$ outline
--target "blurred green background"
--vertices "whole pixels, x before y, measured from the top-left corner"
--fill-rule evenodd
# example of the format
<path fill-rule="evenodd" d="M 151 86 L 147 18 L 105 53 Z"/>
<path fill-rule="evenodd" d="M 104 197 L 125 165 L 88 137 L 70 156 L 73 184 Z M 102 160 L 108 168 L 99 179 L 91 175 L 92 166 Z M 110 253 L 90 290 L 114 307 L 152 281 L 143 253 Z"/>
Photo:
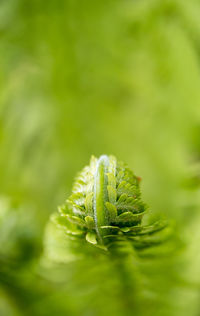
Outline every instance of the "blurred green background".
<path fill-rule="evenodd" d="M 166 315 L 200 315 L 200 257 L 199 253 L 200 225 L 200 76 L 200 1 L 162 0 L 103 0 L 99 1 L 55 0 L 0 0 L 0 193 L 0 315 L 54 315 L 108 315 L 109 311 L 90 309 L 85 306 L 80 284 L 75 286 L 76 272 L 73 280 L 67 278 L 67 288 L 53 283 L 51 293 L 47 295 L 47 286 L 43 278 L 38 281 L 38 268 L 34 275 L 28 273 L 39 259 L 43 250 L 43 236 L 49 216 L 67 197 L 70 192 L 75 174 L 88 163 L 91 155 L 112 154 L 124 161 L 142 178 L 141 188 L 144 200 L 154 212 L 163 212 L 168 218 L 176 219 L 186 246 L 184 256 L 183 273 L 190 284 L 186 280 L 181 289 L 171 291 L 171 299 L 175 299 L 178 305 L 172 311 L 166 311 Z M 57 271 L 53 279 L 61 278 L 62 273 Z M 89 285 L 85 290 L 89 298 L 91 289 Z M 117 286 L 114 279 L 109 289 Z M 122 309 L 118 315 L 127 315 Z M 72 266 L 69 275 L 73 274 Z"/>

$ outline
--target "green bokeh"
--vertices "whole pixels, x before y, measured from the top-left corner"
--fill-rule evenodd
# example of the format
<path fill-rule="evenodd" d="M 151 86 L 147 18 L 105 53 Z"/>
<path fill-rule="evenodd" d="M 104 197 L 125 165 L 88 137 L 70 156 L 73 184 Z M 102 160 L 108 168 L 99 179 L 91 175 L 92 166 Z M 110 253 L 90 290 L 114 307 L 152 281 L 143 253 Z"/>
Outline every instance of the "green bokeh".
<path fill-rule="evenodd" d="M 200 158 L 200 50 L 200 2 L 196 0 L 185 1 L 177 0 L 103 0 L 99 1 L 55 0 L 1 0 L 0 5 L 0 186 L 1 193 L 0 220 L 0 258 L 2 269 L 0 273 L 0 315 L 21 315 L 24 308 L 18 291 L 12 289 L 16 283 L 22 291 L 31 290 L 24 315 L 72 314 L 93 315 L 93 310 L 85 310 L 84 299 L 71 280 L 66 290 L 53 288 L 52 301 L 45 314 L 45 306 L 49 306 L 50 299 L 37 299 L 35 293 L 41 298 L 47 287 L 37 284 L 35 289 L 26 284 L 27 267 L 35 264 L 42 252 L 44 230 L 50 214 L 57 210 L 57 205 L 62 204 L 70 192 L 74 176 L 89 160 L 91 155 L 112 154 L 126 162 L 142 180 L 141 188 L 144 200 L 155 213 L 160 212 L 177 221 L 186 244 L 184 267 L 186 278 L 191 284 L 184 284 L 185 291 L 173 289 L 180 308 L 165 315 L 199 315 L 200 258 L 199 254 L 200 196 L 199 192 Z M 5 268 L 5 260 L 17 262 L 17 273 L 10 267 Z M 108 292 L 117 286 L 115 278 L 108 287 Z M 79 296 L 79 306 L 75 308 L 75 296 Z M 117 295 L 111 297 L 115 305 Z M 103 315 L 103 309 L 96 315 Z M 111 271 L 102 271 L 106 275 Z M 105 313 L 111 313 L 108 308 Z M 153 308 L 155 313 L 156 301 Z"/>

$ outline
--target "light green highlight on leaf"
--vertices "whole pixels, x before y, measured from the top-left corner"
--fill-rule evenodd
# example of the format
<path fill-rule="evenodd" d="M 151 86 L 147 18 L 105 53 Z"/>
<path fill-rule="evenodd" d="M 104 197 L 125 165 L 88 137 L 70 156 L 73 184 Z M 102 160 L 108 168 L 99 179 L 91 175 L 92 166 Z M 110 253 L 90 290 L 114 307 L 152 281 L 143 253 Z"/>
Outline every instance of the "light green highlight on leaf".
<path fill-rule="evenodd" d="M 86 239 L 89 243 L 93 244 L 97 244 L 96 235 L 95 233 L 89 232 L 86 234 Z"/>

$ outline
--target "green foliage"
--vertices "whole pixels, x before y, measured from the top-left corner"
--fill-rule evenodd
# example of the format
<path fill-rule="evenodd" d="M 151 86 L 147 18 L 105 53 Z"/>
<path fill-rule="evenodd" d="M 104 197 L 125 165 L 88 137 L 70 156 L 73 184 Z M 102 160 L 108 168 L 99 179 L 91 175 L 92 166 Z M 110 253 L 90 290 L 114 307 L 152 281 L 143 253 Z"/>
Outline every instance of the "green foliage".
<path fill-rule="evenodd" d="M 64 264 L 67 269 L 72 261 L 78 272 L 87 271 L 87 282 L 92 289 L 96 285 L 94 300 L 96 300 L 96 296 L 100 298 L 100 305 L 105 299 L 106 289 L 98 284 L 103 279 L 112 292 L 113 286 L 111 281 L 113 277 L 118 284 L 119 292 L 110 298 L 108 305 L 111 313 L 118 315 L 132 315 L 133 309 L 135 315 L 147 315 L 153 309 L 147 310 L 143 308 L 143 301 L 150 305 L 154 302 L 147 294 L 150 290 L 154 296 L 160 296 L 153 271 L 156 267 L 158 276 L 162 276 L 162 280 L 158 284 L 164 286 L 165 300 L 157 299 L 156 306 L 157 310 L 164 315 L 164 309 L 173 307 L 168 301 L 168 286 L 165 287 L 164 282 L 173 282 L 173 277 L 169 271 L 167 275 L 168 281 L 162 275 L 169 263 L 169 257 L 176 267 L 176 254 L 181 247 L 172 225 L 161 219 L 156 221 L 146 214 L 147 208 L 141 199 L 139 184 L 140 180 L 124 163 L 118 162 L 114 156 L 103 156 L 98 158 L 92 157 L 89 165 L 84 168 L 77 176 L 70 196 L 62 207 L 59 207 L 58 213 L 52 215 L 45 234 L 45 252 L 44 263 L 51 262 L 55 264 Z M 102 269 L 98 268 L 94 282 L 86 265 L 95 266 L 101 262 Z M 102 310 L 98 305 L 98 309 L 91 312 L 98 315 L 107 314 L 107 309 Z M 117 301 L 121 306 L 116 313 L 113 307 L 113 301 Z M 104 269 L 111 271 L 105 280 Z M 146 218 L 143 222 L 143 216 Z"/>
<path fill-rule="evenodd" d="M 4 316 L 32 315 L 115 315 L 123 316 L 137 310 L 140 315 L 193 316 L 199 315 L 200 258 L 199 253 L 200 194 L 199 165 L 200 143 L 199 139 L 200 123 L 200 75 L 199 66 L 200 0 L 183 1 L 179 0 L 104 0 L 100 1 L 54 0 L 45 1 L 35 0 L 1 0 L 0 6 L 0 177 L 0 314 Z M 151 208 L 142 218 L 141 226 L 146 227 L 144 232 L 148 231 L 160 213 L 176 222 L 175 229 L 172 224 L 149 236 L 148 244 L 158 234 L 160 240 L 165 239 L 165 234 L 172 237 L 158 245 L 141 250 L 134 247 L 135 253 L 121 262 L 108 259 L 103 250 L 95 246 L 94 242 L 91 195 L 85 201 L 89 213 L 84 220 L 89 230 L 86 239 L 80 236 L 80 243 L 69 243 L 69 236 L 52 222 L 45 228 L 50 215 L 55 212 L 58 205 L 70 195 L 74 174 L 86 164 L 92 153 L 98 156 L 103 152 L 112 153 L 142 176 L 141 188 L 143 198 Z M 115 196 L 113 189 L 114 182 L 111 175 L 108 191 L 111 201 L 105 204 L 113 219 L 116 215 L 116 208 L 113 203 Z M 182 238 L 186 248 L 177 249 L 176 230 Z M 43 258 L 43 238 L 45 230 L 45 251 L 53 260 Z M 118 227 L 126 239 L 130 233 L 118 223 Z M 145 253 L 145 259 L 135 254 Z M 161 229 L 162 221 L 155 228 Z M 119 194 L 125 189 L 122 184 Z"/>
<path fill-rule="evenodd" d="M 123 243 L 130 243 L 134 249 L 141 250 L 157 245 L 165 240 L 168 234 L 164 234 L 161 239 L 156 235 L 165 229 L 169 233 L 168 225 L 162 221 L 145 226 L 141 225 L 143 216 L 146 212 L 146 207 L 141 200 L 139 185 L 139 180 L 125 164 L 117 161 L 115 157 L 111 156 L 102 156 L 98 159 L 92 156 L 90 165 L 85 167 L 78 175 L 74 184 L 71 195 L 63 206 L 59 208 L 59 214 L 52 215 L 52 221 L 69 236 L 69 239 L 76 240 L 80 240 L 80 252 L 81 250 L 81 242 L 84 242 L 83 238 L 88 242 L 107 251 L 111 251 L 120 244 L 123 251 Z"/>

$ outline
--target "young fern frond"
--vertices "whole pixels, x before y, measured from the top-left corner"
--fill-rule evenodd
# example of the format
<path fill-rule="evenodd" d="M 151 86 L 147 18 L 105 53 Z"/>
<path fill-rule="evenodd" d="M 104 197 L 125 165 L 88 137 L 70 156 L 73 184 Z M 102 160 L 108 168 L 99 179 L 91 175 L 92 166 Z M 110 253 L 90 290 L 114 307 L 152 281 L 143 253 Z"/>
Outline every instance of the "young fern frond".
<path fill-rule="evenodd" d="M 161 220 L 149 225 L 143 223 L 143 218 L 147 212 L 147 207 L 143 202 L 141 198 L 140 187 L 140 178 L 136 176 L 124 163 L 120 162 L 113 156 L 109 156 L 103 155 L 98 159 L 94 157 L 91 158 L 90 165 L 85 167 L 78 175 L 74 184 L 71 195 L 63 206 L 59 208 L 59 212 L 51 217 L 53 222 L 66 233 L 70 240 L 81 242 L 82 244 L 86 242 L 108 253 L 123 252 L 127 248 L 127 244 L 142 257 L 145 253 L 145 250 L 148 250 L 154 246 L 158 246 L 168 240 L 171 235 L 171 228 L 166 221 Z M 130 247 L 128 247 L 128 252 L 130 251 Z"/>
<path fill-rule="evenodd" d="M 130 316 L 134 314 L 147 316 L 155 314 L 154 306 L 156 301 L 156 309 L 160 311 L 156 315 L 163 315 L 164 310 L 171 308 L 169 298 L 174 280 L 171 271 L 177 265 L 173 262 L 177 259 L 171 254 L 176 254 L 177 242 L 174 226 L 163 218 L 155 219 L 148 210 L 147 205 L 141 200 L 140 185 L 140 179 L 123 163 L 118 161 L 115 157 L 103 155 L 99 158 L 92 157 L 89 165 L 84 168 L 77 176 L 71 194 L 64 205 L 59 208 L 57 213 L 52 215 L 51 220 L 47 226 L 45 237 L 44 264 L 52 262 L 53 266 L 62 267 L 66 273 L 72 274 L 72 267 L 76 274 L 73 280 L 75 294 L 80 291 L 84 295 L 86 285 L 94 293 L 89 295 L 90 307 L 92 302 L 96 305 L 90 314 L 100 316 L 109 314 Z M 110 309 L 109 313 L 103 306 L 108 297 L 107 305 Z"/>

